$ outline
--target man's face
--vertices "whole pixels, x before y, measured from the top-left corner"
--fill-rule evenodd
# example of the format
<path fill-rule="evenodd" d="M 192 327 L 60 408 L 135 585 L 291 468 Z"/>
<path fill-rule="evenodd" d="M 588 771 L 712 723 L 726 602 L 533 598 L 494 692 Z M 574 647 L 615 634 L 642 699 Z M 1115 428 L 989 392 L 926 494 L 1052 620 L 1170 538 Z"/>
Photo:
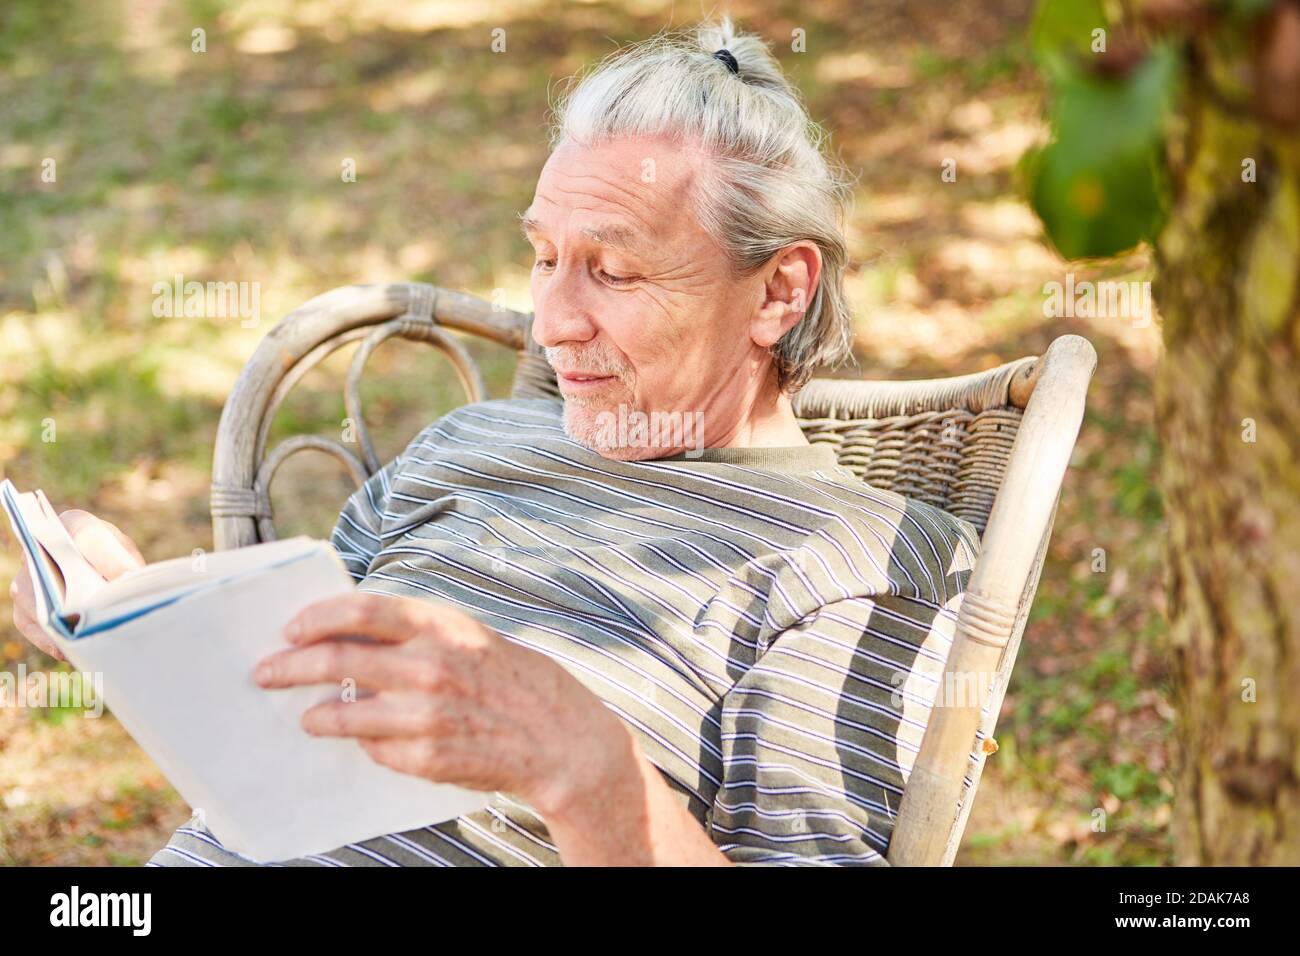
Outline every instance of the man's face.
<path fill-rule="evenodd" d="M 654 458 L 723 441 L 735 430 L 769 365 L 767 350 L 750 339 L 750 322 L 764 301 L 762 277 L 737 280 L 731 276 L 724 253 L 697 222 L 691 191 L 708 157 L 665 140 L 621 139 L 590 148 L 565 142 L 551 155 L 542 172 L 523 226 L 536 254 L 530 283 L 535 312 L 532 337 L 546 349 L 565 400 L 565 428 L 569 436 L 608 457 L 626 459 Z M 705 434 L 668 445 L 671 436 L 660 433 L 651 448 L 637 442 L 634 428 L 619 433 L 608 426 L 637 412 L 647 415 L 680 413 L 684 420 L 703 426 Z"/>

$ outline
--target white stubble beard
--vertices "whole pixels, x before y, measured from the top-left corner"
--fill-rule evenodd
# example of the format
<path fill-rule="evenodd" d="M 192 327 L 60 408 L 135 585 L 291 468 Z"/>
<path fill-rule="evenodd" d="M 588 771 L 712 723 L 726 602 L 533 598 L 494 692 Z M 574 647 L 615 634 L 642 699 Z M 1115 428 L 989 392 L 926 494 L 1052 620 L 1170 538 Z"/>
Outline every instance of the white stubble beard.
<path fill-rule="evenodd" d="M 562 395 L 563 405 L 563 427 L 568 438 L 608 458 L 630 461 L 648 457 L 654 449 L 621 446 L 617 441 L 617 432 L 601 421 L 602 416 L 609 415 L 617 422 L 620 404 L 628 411 L 634 410 L 631 368 L 622 363 L 610 360 L 607 356 L 597 353 L 579 361 L 563 364 L 580 365 L 590 371 L 617 376 L 619 387 L 614 395 L 589 398 Z M 558 356 L 574 353 L 558 348 L 547 348 L 544 353 L 553 367 Z"/>

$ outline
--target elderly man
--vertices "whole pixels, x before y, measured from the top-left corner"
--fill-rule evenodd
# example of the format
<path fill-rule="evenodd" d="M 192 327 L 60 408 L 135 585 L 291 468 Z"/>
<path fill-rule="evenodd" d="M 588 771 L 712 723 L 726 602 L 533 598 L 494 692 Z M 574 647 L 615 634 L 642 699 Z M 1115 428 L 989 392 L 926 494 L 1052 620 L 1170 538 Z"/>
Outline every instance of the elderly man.
<path fill-rule="evenodd" d="M 294 863 L 336 865 L 883 863 L 907 771 L 915 757 L 978 543 L 974 529 L 944 512 L 865 485 L 802 435 L 789 399 L 816 367 L 847 355 L 850 326 L 842 288 L 846 253 L 839 225 L 846 189 L 823 155 L 815 128 L 762 42 L 723 25 L 686 40 L 661 38 L 624 50 L 584 79 L 561 104 L 552 151 L 521 224 L 534 250 L 532 334 L 554 367 L 564 401 L 496 401 L 467 406 L 431 424 L 347 502 L 331 539 L 359 584 L 355 594 L 309 606 L 287 628 L 290 648 L 261 663 L 255 678 L 268 689 L 355 679 L 371 696 L 313 707 L 302 718 L 308 733 L 354 737 L 374 760 L 405 772 L 498 794 L 487 809 L 417 831 L 388 835 Z M 153 857 L 154 865 L 248 864 L 193 821 Z M 139 560 L 117 531 L 81 512 L 66 519 L 108 575 Z M 664 432 L 610 427 L 636 414 L 700 423 L 696 444 Z"/>

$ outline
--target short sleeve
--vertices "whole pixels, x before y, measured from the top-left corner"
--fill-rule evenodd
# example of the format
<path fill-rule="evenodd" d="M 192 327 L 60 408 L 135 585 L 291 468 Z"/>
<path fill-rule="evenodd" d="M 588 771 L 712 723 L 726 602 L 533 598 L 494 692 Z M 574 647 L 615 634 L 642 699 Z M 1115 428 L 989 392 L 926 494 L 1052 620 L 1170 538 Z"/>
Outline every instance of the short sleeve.
<path fill-rule="evenodd" d="M 723 779 L 709 812 L 709 830 L 716 844 L 732 862 L 801 865 L 885 865 L 889 841 L 907 775 L 916 757 L 955 630 L 958 595 L 947 608 L 910 597 L 883 595 L 834 601 L 775 636 L 764 653 L 724 696 L 721 710 Z"/>
<path fill-rule="evenodd" d="M 330 540 L 351 576 L 359 583 L 365 576 L 372 561 L 382 548 L 381 537 L 382 519 L 386 512 L 394 478 L 399 472 L 405 455 L 405 451 L 377 471 L 350 496 L 339 516 Z"/>

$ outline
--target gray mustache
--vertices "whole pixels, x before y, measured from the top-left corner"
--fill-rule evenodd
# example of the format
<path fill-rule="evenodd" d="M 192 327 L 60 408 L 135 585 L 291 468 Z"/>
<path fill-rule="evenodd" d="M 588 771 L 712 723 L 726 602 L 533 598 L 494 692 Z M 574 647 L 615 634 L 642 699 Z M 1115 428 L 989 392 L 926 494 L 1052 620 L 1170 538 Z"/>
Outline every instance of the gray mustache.
<path fill-rule="evenodd" d="M 625 364 L 616 358 L 598 350 L 585 351 L 568 347 L 549 347 L 543 350 L 548 363 L 553 367 L 577 368 L 587 372 L 609 375 L 622 375 L 626 370 Z"/>

